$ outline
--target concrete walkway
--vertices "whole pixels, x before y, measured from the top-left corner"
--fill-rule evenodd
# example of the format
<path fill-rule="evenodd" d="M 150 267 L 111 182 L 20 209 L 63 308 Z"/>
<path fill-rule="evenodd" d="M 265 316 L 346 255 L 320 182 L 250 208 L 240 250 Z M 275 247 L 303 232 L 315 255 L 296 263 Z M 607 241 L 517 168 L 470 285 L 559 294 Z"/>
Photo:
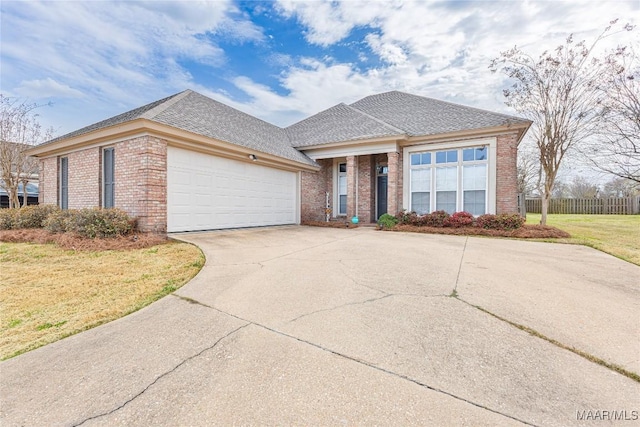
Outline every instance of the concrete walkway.
<path fill-rule="evenodd" d="M 615 416 L 639 420 L 640 383 L 591 360 L 596 359 L 640 374 L 640 268 L 587 247 L 506 240 L 382 232 L 367 229 L 344 230 L 296 227 L 182 234 L 174 237 L 199 245 L 208 259 L 200 274 L 177 292 L 130 316 L 0 363 L 0 425 L 275 425 L 594 425 L 595 411 L 618 411 Z"/>

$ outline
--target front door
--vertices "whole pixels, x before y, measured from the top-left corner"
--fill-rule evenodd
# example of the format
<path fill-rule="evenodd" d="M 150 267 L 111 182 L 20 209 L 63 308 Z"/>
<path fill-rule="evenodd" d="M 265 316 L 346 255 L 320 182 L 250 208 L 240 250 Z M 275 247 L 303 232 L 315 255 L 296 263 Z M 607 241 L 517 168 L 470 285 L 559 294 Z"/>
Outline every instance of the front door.
<path fill-rule="evenodd" d="M 387 213 L 387 189 L 388 185 L 387 166 L 380 166 L 376 169 L 378 170 L 377 176 L 376 195 L 377 202 L 376 221 L 383 214 Z"/>

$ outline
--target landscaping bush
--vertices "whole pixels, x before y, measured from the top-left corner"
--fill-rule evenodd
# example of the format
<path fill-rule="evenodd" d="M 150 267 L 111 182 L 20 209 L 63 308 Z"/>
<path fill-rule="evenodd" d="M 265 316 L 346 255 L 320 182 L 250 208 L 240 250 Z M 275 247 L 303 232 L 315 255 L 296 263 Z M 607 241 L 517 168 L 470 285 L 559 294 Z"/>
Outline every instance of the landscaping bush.
<path fill-rule="evenodd" d="M 46 220 L 49 215 L 60 210 L 60 208 L 54 205 L 34 205 L 23 207 L 17 210 L 17 214 L 16 221 L 14 225 L 14 229 L 22 229 L 43 228 Z"/>
<path fill-rule="evenodd" d="M 0 230 L 9 230 L 14 229 L 17 221 L 17 213 L 18 209 L 13 208 L 9 209 L 0 209 Z"/>
<path fill-rule="evenodd" d="M 75 211 L 73 210 L 58 210 L 50 214 L 44 222 L 44 228 L 48 231 L 52 233 L 64 233 L 70 229 L 69 221 Z"/>
<path fill-rule="evenodd" d="M 378 224 L 380 228 L 384 228 L 389 229 L 394 227 L 399 221 L 395 216 L 388 214 L 382 214 L 378 220 Z"/>
<path fill-rule="evenodd" d="M 78 210 L 62 210 L 52 213 L 47 219 L 45 223 L 46 229 L 52 233 L 71 232 L 90 238 L 97 238 L 123 236 L 128 234 L 135 229 L 135 221 L 130 218 L 124 211 L 116 208 L 105 209 L 97 208 L 86 208 Z"/>
<path fill-rule="evenodd" d="M 456 228 L 472 226 L 474 222 L 474 218 L 472 214 L 464 211 L 460 212 L 456 212 L 445 220 L 444 226 Z"/>
<path fill-rule="evenodd" d="M 398 223 L 405 225 L 418 225 L 418 218 L 419 218 L 416 212 L 414 211 L 408 211 L 404 210 L 398 213 L 397 213 L 395 217 L 398 221 Z"/>
<path fill-rule="evenodd" d="M 417 225 L 432 227 L 445 227 L 450 217 L 450 215 L 446 211 L 441 210 L 435 211 L 429 214 L 426 214 L 420 217 L 419 224 Z"/>
<path fill-rule="evenodd" d="M 476 220 L 476 226 L 480 228 L 498 230 L 512 230 L 520 228 L 525 222 L 526 219 L 517 214 L 501 214 L 497 215 L 489 214 L 479 216 Z"/>

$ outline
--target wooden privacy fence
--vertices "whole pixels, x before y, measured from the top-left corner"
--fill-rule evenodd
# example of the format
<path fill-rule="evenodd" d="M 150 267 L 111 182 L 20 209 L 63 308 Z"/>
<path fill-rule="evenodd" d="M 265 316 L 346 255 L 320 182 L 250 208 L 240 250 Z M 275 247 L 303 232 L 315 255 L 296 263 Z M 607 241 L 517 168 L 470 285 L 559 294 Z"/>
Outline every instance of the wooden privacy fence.
<path fill-rule="evenodd" d="M 633 196 L 631 197 L 609 198 L 596 198 L 578 199 L 568 198 L 550 199 L 548 214 L 636 214 L 640 213 L 640 196 Z M 542 203 L 542 199 L 526 199 L 525 204 L 527 213 L 541 213 Z"/>

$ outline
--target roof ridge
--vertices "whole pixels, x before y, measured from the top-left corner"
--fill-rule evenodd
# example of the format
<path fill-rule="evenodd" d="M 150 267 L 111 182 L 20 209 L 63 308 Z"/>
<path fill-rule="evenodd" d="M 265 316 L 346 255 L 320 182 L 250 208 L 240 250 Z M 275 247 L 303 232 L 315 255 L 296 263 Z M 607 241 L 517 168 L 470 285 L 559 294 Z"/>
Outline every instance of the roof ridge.
<path fill-rule="evenodd" d="M 518 121 L 530 121 L 530 120 L 519 117 L 497 112 L 463 104 L 453 102 L 430 97 L 395 90 L 386 93 L 396 92 L 414 97 L 426 99 L 450 105 L 459 108 L 461 107 L 495 115 L 517 120 Z"/>
<path fill-rule="evenodd" d="M 188 89 L 176 94 L 168 99 L 164 102 L 141 114 L 138 118 L 146 119 L 150 120 L 178 102 L 194 92 L 189 89 Z"/>
<path fill-rule="evenodd" d="M 357 108 L 347 104 L 343 104 L 347 107 L 373 120 L 394 131 L 399 133 L 400 134 L 407 134 L 407 131 L 402 130 L 380 119 Z"/>

